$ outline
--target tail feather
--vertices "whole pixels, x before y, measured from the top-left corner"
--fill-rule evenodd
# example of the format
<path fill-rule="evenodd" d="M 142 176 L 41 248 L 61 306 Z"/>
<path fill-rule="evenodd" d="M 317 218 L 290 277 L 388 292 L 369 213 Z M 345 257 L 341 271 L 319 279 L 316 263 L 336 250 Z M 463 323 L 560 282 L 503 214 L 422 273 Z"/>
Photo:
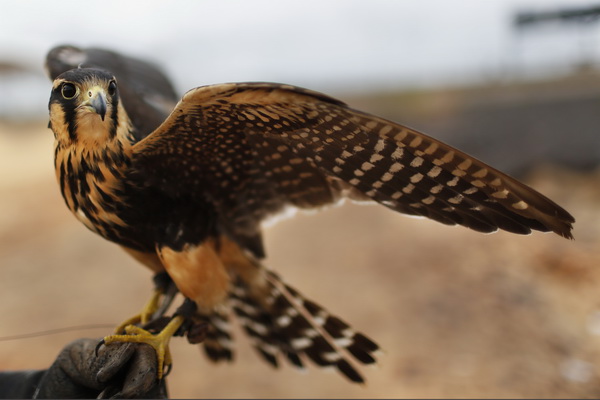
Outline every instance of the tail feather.
<path fill-rule="evenodd" d="M 235 284 L 230 296 L 230 304 L 234 312 L 240 321 L 244 330 L 262 357 L 271 365 L 275 367 L 278 367 L 277 350 L 277 343 L 268 327 L 273 324 L 269 314 L 265 313 L 259 304 L 249 296 L 249 291 L 240 279 Z"/>
<path fill-rule="evenodd" d="M 207 329 L 203 332 L 202 345 L 205 353 L 210 360 L 214 362 L 227 361 L 229 362 L 233 360 L 232 337 L 230 324 L 228 314 L 222 311 L 215 311 L 209 315 L 196 314 L 196 318 L 200 321 L 208 322 Z"/>
<path fill-rule="evenodd" d="M 274 367 L 278 367 L 282 355 L 291 365 L 304 369 L 304 359 L 308 358 L 318 366 L 335 368 L 353 382 L 364 382 L 363 378 L 356 368 L 356 364 L 372 364 L 376 362 L 374 354 L 380 347 L 362 334 L 356 332 L 346 323 L 339 318 L 331 315 L 319 305 L 303 297 L 299 292 L 287 285 L 273 272 L 263 270 L 268 288 L 266 298 L 262 299 L 256 298 L 256 294 L 241 280 L 236 281 L 230 299 L 233 310 L 240 320 L 245 331 L 251 339 L 255 347 L 265 360 Z"/>

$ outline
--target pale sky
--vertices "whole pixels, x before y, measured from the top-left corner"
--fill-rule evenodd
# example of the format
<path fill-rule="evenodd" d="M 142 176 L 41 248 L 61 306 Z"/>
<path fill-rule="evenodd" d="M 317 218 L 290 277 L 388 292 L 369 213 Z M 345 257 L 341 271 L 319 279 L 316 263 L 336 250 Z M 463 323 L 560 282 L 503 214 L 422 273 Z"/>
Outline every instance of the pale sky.
<path fill-rule="evenodd" d="M 101 46 L 154 60 L 165 68 L 180 92 L 205 84 L 233 81 L 269 81 L 290 83 L 334 94 L 371 88 L 399 88 L 471 83 L 491 78 L 503 79 L 515 72 L 537 74 L 542 70 L 560 69 L 582 55 L 582 42 L 594 51 L 587 51 L 596 62 L 600 59 L 600 48 L 597 52 L 594 46 L 600 33 L 596 24 L 592 29 L 566 28 L 542 28 L 543 34 L 516 34 L 511 23 L 516 10 L 544 10 L 559 7 L 596 4 L 588 0 L 396 0 L 274 0 L 146 1 L 106 0 L 94 2 L 72 1 L 13 1 L 0 1 L 0 62 L 18 62 L 40 71 L 46 52 L 55 45 L 66 43 L 82 46 Z M 13 83 L 0 79 L 0 91 L 13 92 Z M 0 115 L 9 106 L 0 100 Z"/>

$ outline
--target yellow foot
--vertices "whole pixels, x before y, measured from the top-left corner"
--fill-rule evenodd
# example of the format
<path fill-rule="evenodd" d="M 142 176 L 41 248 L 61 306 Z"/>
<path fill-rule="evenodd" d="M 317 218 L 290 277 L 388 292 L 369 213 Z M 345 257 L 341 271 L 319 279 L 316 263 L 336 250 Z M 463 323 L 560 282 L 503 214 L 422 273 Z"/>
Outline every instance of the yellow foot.
<path fill-rule="evenodd" d="M 162 379 L 164 372 L 164 368 L 171 365 L 172 361 L 168 345 L 171 338 L 181 326 L 185 320 L 183 316 L 174 316 L 171 320 L 161 332 L 157 334 L 153 334 L 139 327 L 132 325 L 125 326 L 124 330 L 126 334 L 122 335 L 111 335 L 104 338 L 104 344 L 108 345 L 115 342 L 122 342 L 145 343 L 153 347 L 156 351 L 158 364 L 158 379 Z"/>
<path fill-rule="evenodd" d="M 163 291 L 157 288 L 153 293 L 152 297 L 144 307 L 140 313 L 128 319 L 119 325 L 115 330 L 115 334 L 120 334 L 124 331 L 127 326 L 132 325 L 140 324 L 145 324 L 150 321 L 150 319 L 159 306 L 161 297 L 163 295 Z"/>

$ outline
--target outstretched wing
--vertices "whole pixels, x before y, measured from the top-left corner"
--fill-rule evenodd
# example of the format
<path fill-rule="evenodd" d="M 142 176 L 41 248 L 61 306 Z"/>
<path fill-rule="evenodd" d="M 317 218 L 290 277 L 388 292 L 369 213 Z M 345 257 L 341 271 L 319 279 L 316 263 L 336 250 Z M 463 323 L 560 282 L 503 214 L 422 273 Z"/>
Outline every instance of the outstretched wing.
<path fill-rule="evenodd" d="M 51 81 L 64 72 L 80 67 L 98 68 L 110 71 L 117 79 L 119 86 L 119 92 L 129 116 L 135 129 L 133 133 L 138 141 L 153 131 L 167 118 L 179 99 L 170 81 L 158 67 L 146 61 L 123 55 L 113 51 L 93 47 L 83 49 L 68 45 L 54 47 L 46 56 L 46 68 Z"/>
<path fill-rule="evenodd" d="M 256 236 L 261 221 L 289 206 L 313 208 L 332 203 L 343 197 L 374 201 L 398 212 L 427 217 L 448 225 L 459 224 L 481 232 L 490 232 L 500 229 L 527 235 L 531 230 L 552 231 L 570 239 L 573 217 L 558 205 L 526 185 L 455 149 L 415 130 L 350 108 L 343 103 L 322 94 L 290 86 L 265 83 L 241 83 L 206 86 L 188 91 L 164 124 L 134 147 L 134 164 L 153 184 L 174 196 L 198 196 L 213 203 L 219 215 L 220 224 L 235 238 Z"/>

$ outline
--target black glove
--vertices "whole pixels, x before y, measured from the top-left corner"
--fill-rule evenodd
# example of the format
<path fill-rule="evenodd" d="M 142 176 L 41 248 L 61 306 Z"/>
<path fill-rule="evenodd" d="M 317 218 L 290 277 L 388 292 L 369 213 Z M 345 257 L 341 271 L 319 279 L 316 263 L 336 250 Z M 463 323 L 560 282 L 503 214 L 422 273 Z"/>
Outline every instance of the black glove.
<path fill-rule="evenodd" d="M 53 364 L 47 371 L 40 381 L 34 398 L 168 398 L 165 380 L 157 381 L 157 365 L 156 354 L 153 348 L 146 344 L 126 343 L 116 343 L 100 347 L 96 357 L 96 348 L 101 340 L 95 339 L 79 339 L 66 346 L 61 352 Z"/>

